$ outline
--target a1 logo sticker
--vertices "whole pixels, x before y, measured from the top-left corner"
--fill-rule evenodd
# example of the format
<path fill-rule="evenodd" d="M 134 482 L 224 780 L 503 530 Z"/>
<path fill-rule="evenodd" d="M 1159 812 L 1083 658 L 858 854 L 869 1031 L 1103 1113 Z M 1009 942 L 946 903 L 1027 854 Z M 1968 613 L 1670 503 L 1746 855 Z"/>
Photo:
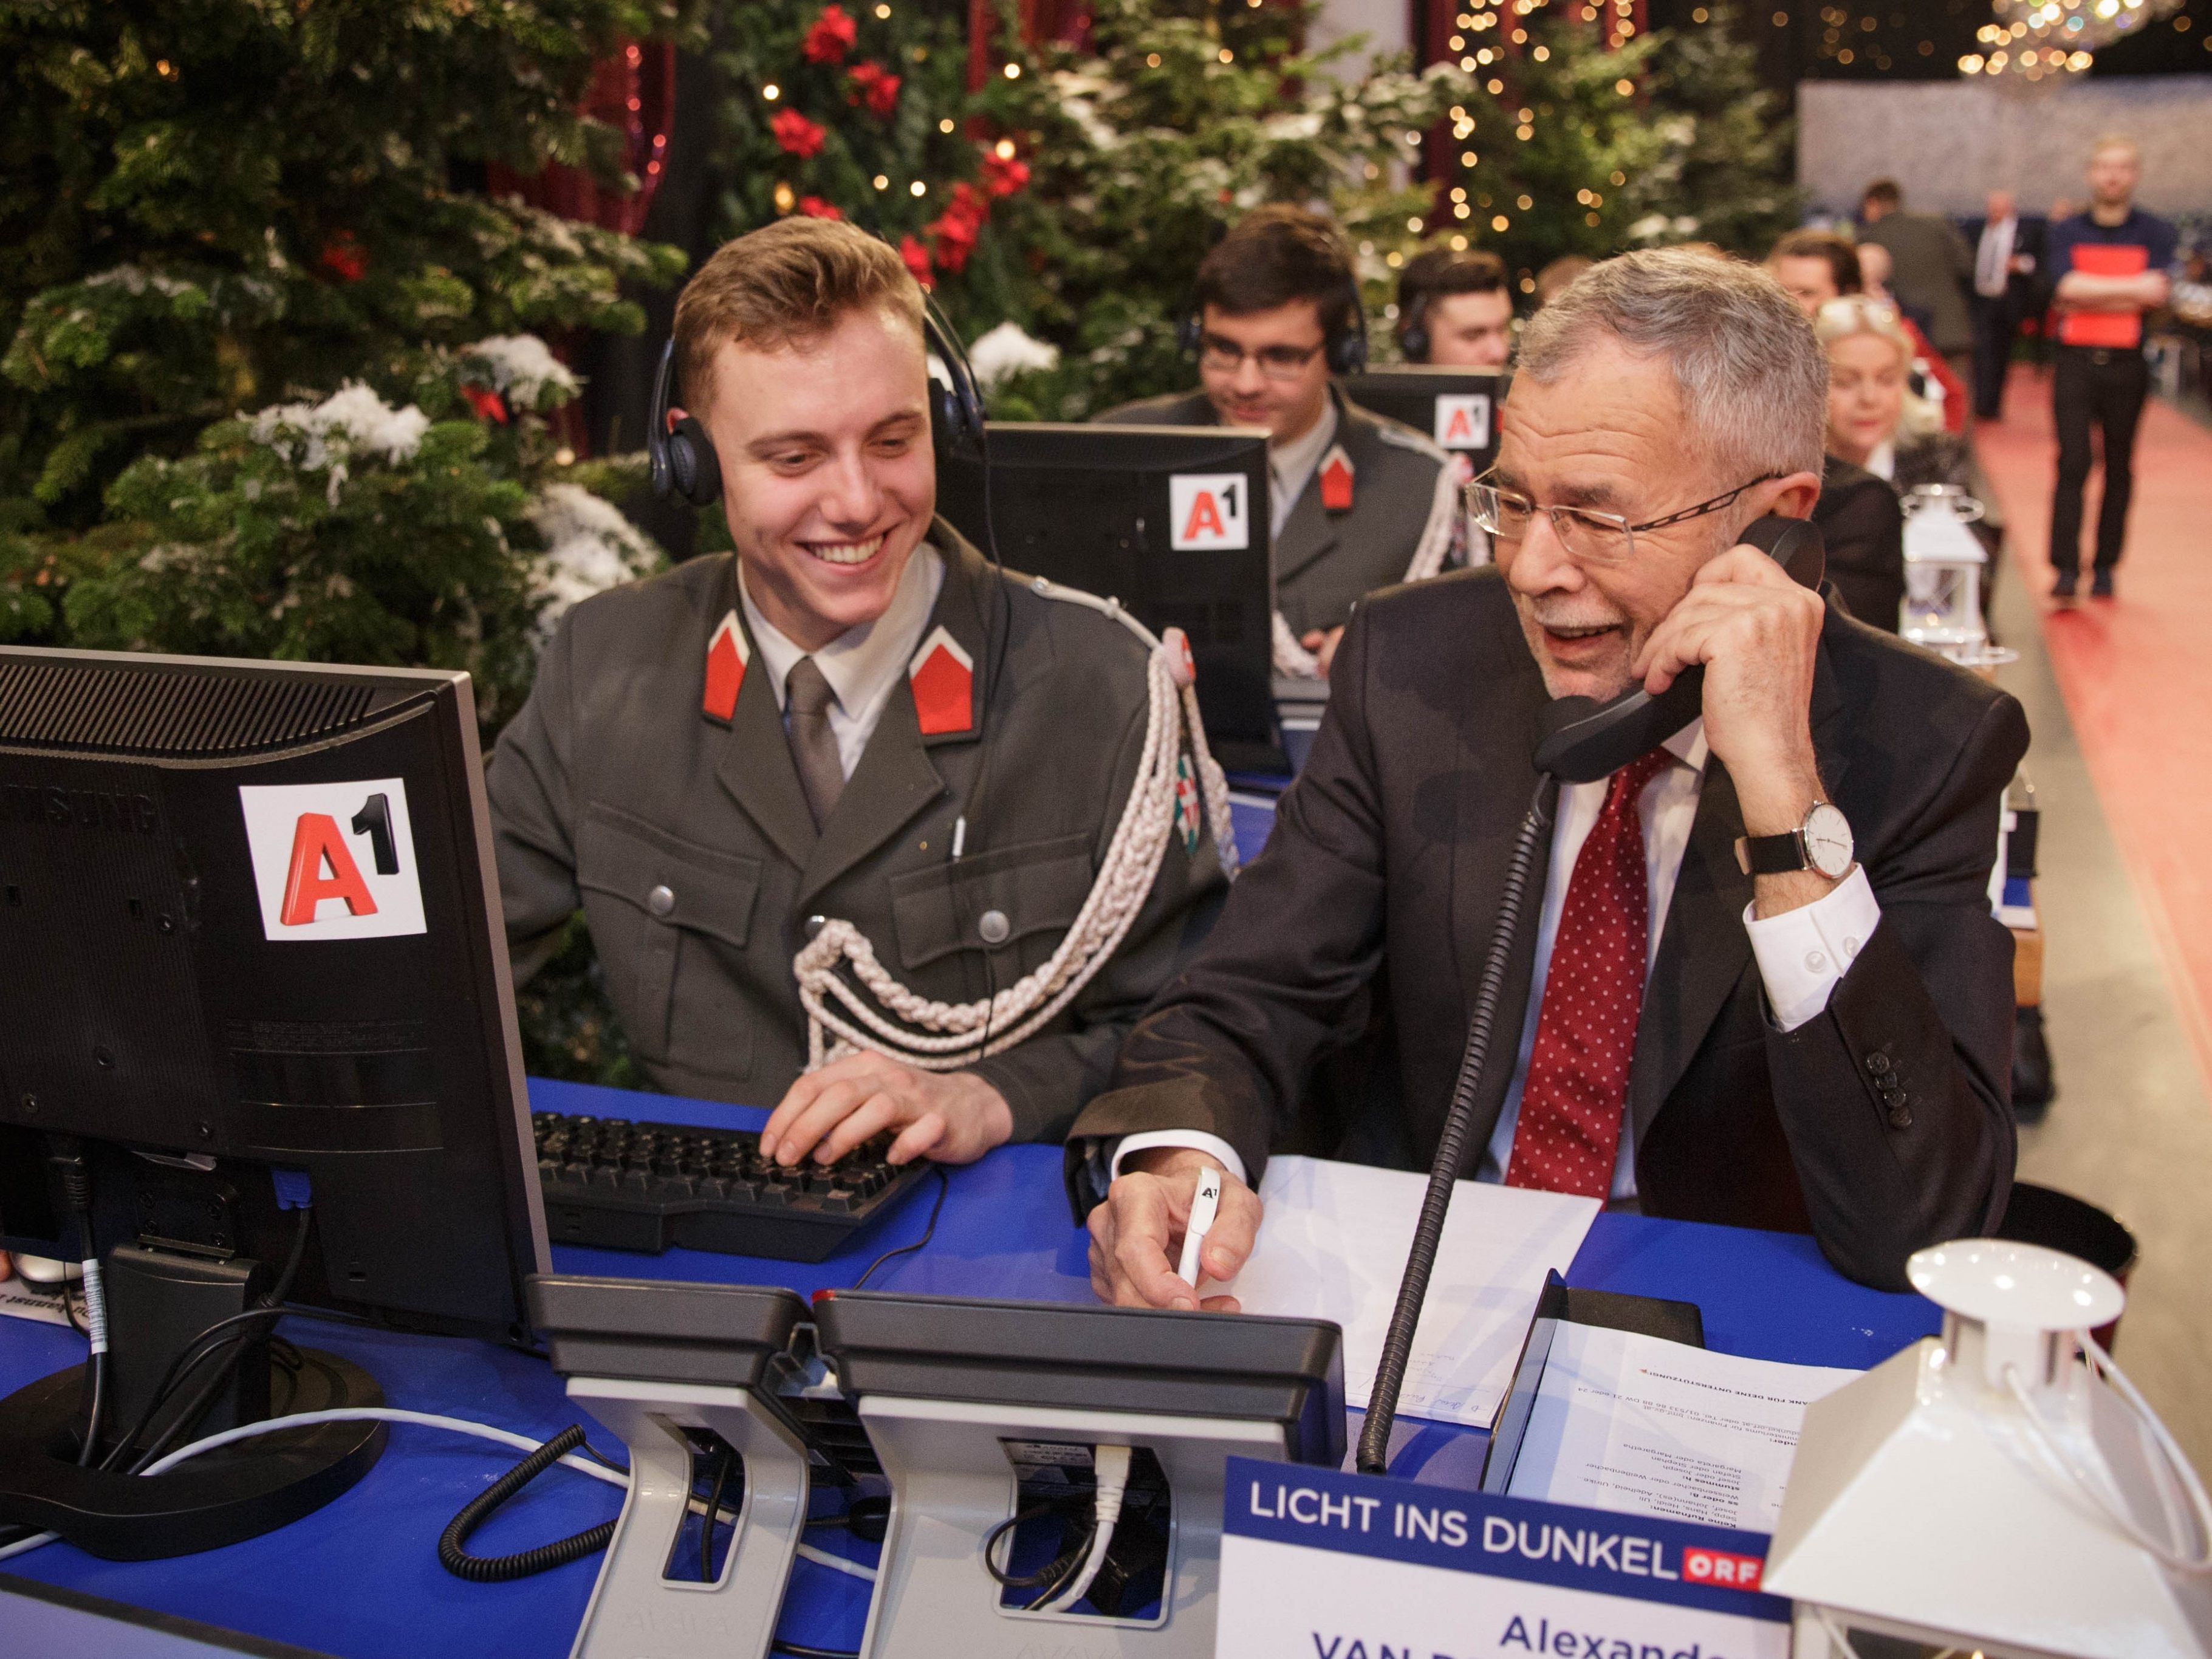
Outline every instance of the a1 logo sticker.
<path fill-rule="evenodd" d="M 1170 479 L 1172 550 L 1237 550 L 1249 547 L 1249 481 L 1243 474 L 1209 475 L 1171 475 Z"/>
<path fill-rule="evenodd" d="M 424 933 L 427 930 L 404 780 L 392 778 L 347 783 L 240 787 L 265 938 L 272 941 L 333 940 Z"/>
<path fill-rule="evenodd" d="M 1460 451 L 1486 449 L 1491 444 L 1492 398 L 1486 393 L 1437 395 L 1434 405 L 1434 441 L 1441 448 Z"/>

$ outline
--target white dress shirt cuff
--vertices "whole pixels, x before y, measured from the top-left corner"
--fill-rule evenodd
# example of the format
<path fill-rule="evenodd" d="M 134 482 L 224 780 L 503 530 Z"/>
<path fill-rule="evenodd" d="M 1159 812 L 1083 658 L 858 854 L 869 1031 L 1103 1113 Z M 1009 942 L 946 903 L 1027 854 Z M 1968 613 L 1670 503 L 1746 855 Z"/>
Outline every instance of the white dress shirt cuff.
<path fill-rule="evenodd" d="M 1819 1014 L 1879 922 L 1881 913 L 1863 866 L 1857 866 L 1827 895 L 1814 902 L 1772 917 L 1757 918 L 1754 906 L 1747 905 L 1744 920 L 1777 1026 L 1785 1031 L 1795 1030 Z"/>
<path fill-rule="evenodd" d="M 1135 1133 L 1123 1137 L 1115 1151 L 1108 1180 L 1118 1177 L 1123 1161 L 1133 1152 L 1154 1147 L 1176 1147 L 1200 1151 L 1218 1160 L 1239 1183 L 1249 1184 L 1240 1155 L 1224 1139 L 1206 1133 L 1193 1130 L 1171 1130 Z"/>

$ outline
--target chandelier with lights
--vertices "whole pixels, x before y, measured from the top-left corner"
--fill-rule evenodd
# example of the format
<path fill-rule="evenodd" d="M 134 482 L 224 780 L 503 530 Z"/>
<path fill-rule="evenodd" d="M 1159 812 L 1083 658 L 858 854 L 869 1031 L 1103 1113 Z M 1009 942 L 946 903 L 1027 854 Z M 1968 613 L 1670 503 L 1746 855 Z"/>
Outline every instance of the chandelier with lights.
<path fill-rule="evenodd" d="M 1992 0 L 1993 21 L 1978 29 L 1977 38 L 1983 50 L 1961 57 L 1958 68 L 1966 75 L 2014 75 L 2030 81 L 2077 73 L 2091 66 L 2095 51 L 2179 9 L 2184 0 Z"/>

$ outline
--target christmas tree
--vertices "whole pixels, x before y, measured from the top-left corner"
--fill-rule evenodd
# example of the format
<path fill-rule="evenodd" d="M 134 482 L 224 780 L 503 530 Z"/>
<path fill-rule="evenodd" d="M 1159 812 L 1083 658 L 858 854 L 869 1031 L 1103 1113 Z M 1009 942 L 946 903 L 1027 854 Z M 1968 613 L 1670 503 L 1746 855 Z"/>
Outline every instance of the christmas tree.
<path fill-rule="evenodd" d="M 1793 181 L 1795 123 L 1783 113 L 1781 98 L 1760 85 L 1755 49 L 1743 38 L 1735 9 L 1722 3 L 1711 7 L 1705 21 L 1664 34 L 1649 63 L 1649 100 L 1669 152 L 1646 179 L 1642 193 L 1651 212 L 1665 217 L 1668 239 L 1692 236 L 1747 258 L 1761 258 L 1777 238 L 1800 222 L 1803 198 Z"/>
<path fill-rule="evenodd" d="M 511 0 L 495 9 L 211 0 L 190 8 L 10 8 L 0 25 L 9 94 L 0 118 L 0 370 L 11 394 L 0 405 L 0 637 L 106 646 L 470 667 L 489 732 L 527 688 L 531 639 L 548 611 L 599 575 L 639 568 L 653 553 L 587 493 L 613 482 L 608 468 L 574 469 L 545 422 L 576 385 L 530 331 L 639 328 L 643 316 L 622 284 L 672 281 L 681 256 L 484 193 L 489 167 L 530 176 L 550 161 L 586 167 L 609 189 L 629 188 L 618 132 L 578 113 L 595 61 L 639 37 L 689 26 L 672 8 L 615 0 Z"/>

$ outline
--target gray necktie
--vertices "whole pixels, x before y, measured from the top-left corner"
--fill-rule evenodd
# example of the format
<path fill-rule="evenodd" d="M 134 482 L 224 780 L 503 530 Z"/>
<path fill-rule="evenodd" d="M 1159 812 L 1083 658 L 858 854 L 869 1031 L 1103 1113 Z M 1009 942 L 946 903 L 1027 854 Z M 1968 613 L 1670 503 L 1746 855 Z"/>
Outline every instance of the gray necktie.
<path fill-rule="evenodd" d="M 830 727 L 829 711 L 835 695 L 815 659 L 811 655 L 800 658 L 788 672 L 785 688 L 788 742 L 801 785 L 817 829 L 826 823 L 846 783 L 837 740 Z"/>

